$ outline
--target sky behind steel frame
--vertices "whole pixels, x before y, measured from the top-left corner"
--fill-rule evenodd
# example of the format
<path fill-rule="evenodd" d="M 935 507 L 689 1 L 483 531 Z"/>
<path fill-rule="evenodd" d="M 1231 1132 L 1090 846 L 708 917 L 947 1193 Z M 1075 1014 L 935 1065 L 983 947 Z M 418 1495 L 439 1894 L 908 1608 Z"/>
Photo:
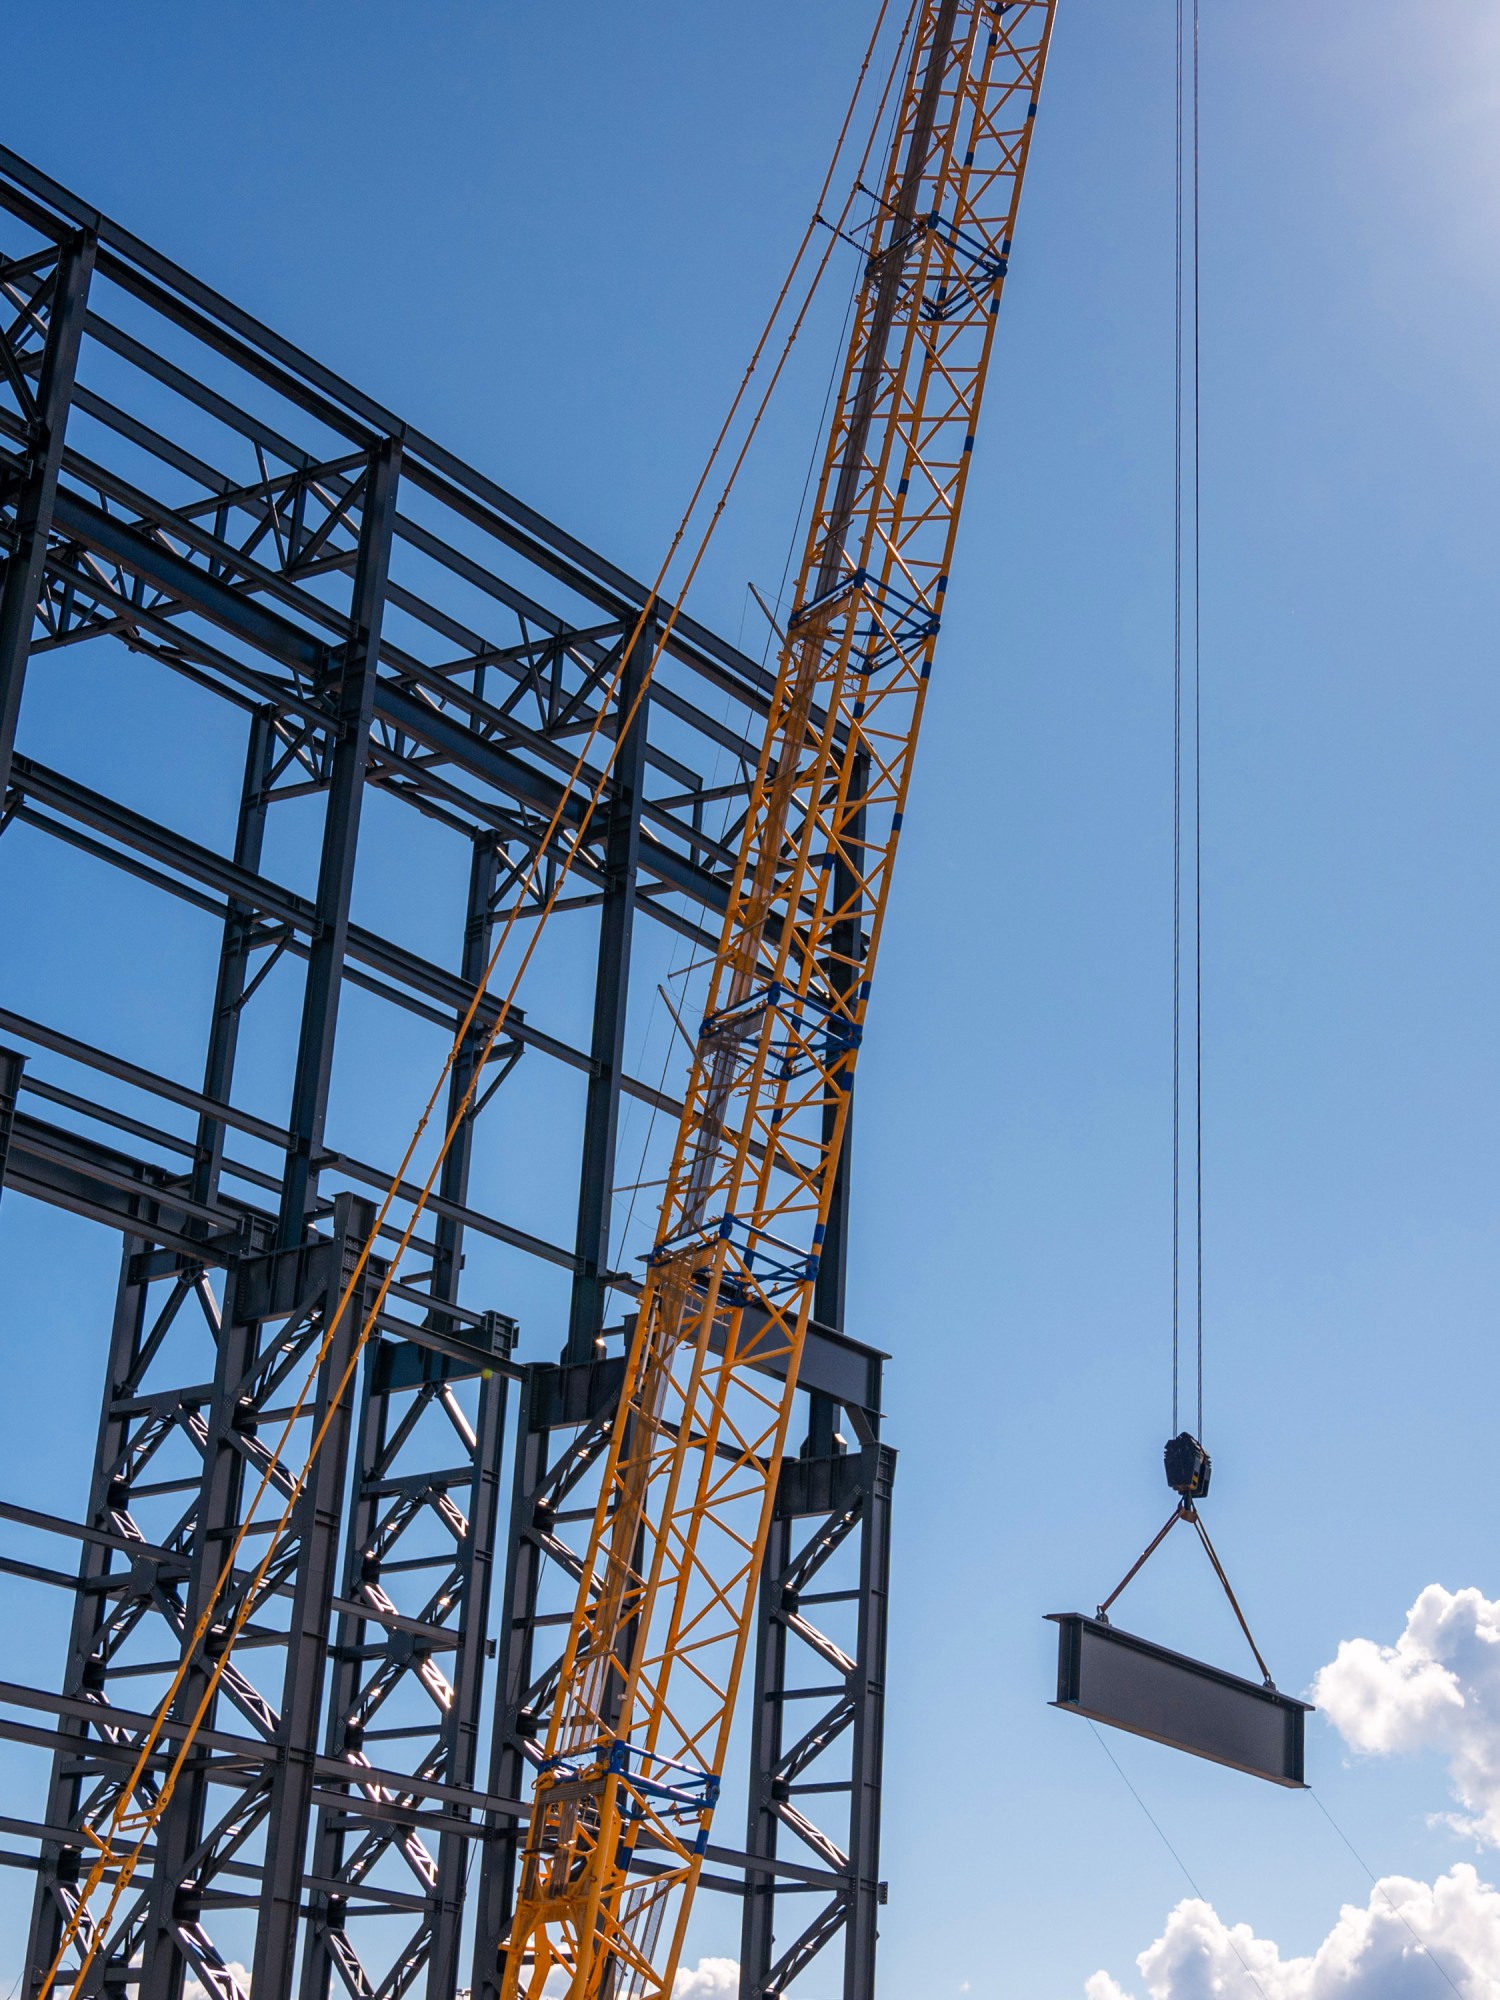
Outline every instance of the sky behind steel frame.
<path fill-rule="evenodd" d="M 1496 1587 L 1484 1461 L 1492 1380 L 1494 1055 L 1495 905 L 1495 293 L 1488 207 L 1495 64 L 1481 5 L 1400 6 L 1278 4 L 1205 19 L 1205 328 L 1208 718 L 1209 1301 L 1220 1375 L 1214 1529 L 1275 1665 L 1294 1686 L 1354 1630 L 1388 1633 L 1430 1576 Z M 906 1616 L 893 1671 L 911 1693 L 892 1743 L 885 1953 L 897 1990 L 981 1991 L 998 1954 L 1019 1989 L 1072 1993 L 1099 1963 L 1124 1976 L 1181 1885 L 1095 1746 L 1040 1710 L 1050 1673 L 1039 1613 L 1109 1582 L 1156 1515 L 1165 1280 L 1170 498 L 1170 9 L 1078 0 L 1063 21 L 985 444 L 961 545 L 949 636 L 863 1087 L 859 1196 L 855 1308 L 870 1339 L 897 1352 Z M 67 92 L 12 85 L 11 141 L 420 421 L 630 567 L 649 568 L 803 206 L 865 16 L 854 0 L 814 11 L 787 3 L 685 32 L 680 6 L 583 10 L 569 39 L 492 9 L 244 9 L 215 21 L 166 6 L 147 25 L 95 4 L 6 25 L 19 79 L 51 74 L 65 42 Z M 1364 1885 L 1326 1829 L 1146 1749 L 1124 1761 L 1160 1815 L 1202 1828 L 1204 1888 L 1231 1914 L 1305 1946 Z M 774 431 L 765 478 L 706 587 L 705 614 L 735 638 L 748 574 L 775 583 L 823 378 Z M 1375 1862 L 1431 1876 L 1452 1854 L 1421 1781 L 1385 1765 L 1325 1776 Z M 980 1828 L 956 1860 L 927 1841 L 933 1731 L 968 1757 L 1000 1731 Z M 73 1230 L 40 1272 L 22 1269 L 23 1309 L 54 1343 L 112 1279 Z M 1191 1647 L 1200 1598 L 1169 1571 L 1141 1621 Z M 39 1406 L 53 1391 L 25 1352 L 16 1384 Z M 1408 1468 L 1442 1461 L 1458 1486 L 1421 1485 Z M 1058 1437 L 1078 1448 L 1058 1492 Z"/>

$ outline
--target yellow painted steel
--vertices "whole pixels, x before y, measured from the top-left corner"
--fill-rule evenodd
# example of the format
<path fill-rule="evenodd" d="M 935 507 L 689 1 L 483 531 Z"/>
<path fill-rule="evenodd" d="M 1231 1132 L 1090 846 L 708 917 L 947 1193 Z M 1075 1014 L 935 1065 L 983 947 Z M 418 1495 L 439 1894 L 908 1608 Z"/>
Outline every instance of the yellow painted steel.
<path fill-rule="evenodd" d="M 558 1684 L 504 1964 L 505 2000 L 665 2000 L 671 1992 L 723 1767 L 909 783 L 1056 1 L 919 0 L 914 41 L 777 682 Z"/>

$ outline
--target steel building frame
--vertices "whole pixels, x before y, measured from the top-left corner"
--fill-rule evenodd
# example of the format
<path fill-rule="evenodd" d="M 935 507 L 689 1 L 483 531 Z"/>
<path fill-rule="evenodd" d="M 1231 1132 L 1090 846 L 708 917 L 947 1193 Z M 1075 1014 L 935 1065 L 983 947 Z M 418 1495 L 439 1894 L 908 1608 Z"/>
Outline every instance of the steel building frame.
<path fill-rule="evenodd" d="M 647 598 L 642 586 L 7 151 L 0 153 L 0 869 L 24 827 L 191 909 L 217 928 L 217 979 L 192 1078 L 142 1067 L 113 1045 L 107 1014 L 88 1038 L 0 1004 L 0 1186 L 118 1230 L 123 1244 L 90 1495 L 75 1521 L 0 1497 L 18 1551 L 0 1558 L 14 1588 L 64 1592 L 71 1630 L 55 1688 L 0 1683 L 0 1736 L 51 1757 L 44 1796 L 5 1803 L 3 1860 L 37 1877 L 26 1991 L 37 1991 L 74 1903 L 92 1824 L 109 1806 L 258 1481 L 290 1490 L 267 1449 L 398 1156 L 372 1164 L 340 1150 L 330 1095 L 348 990 L 452 1035 Z M 517 1010 L 431 1202 L 416 1275 L 402 1271 L 349 1401 L 332 1403 L 346 1355 L 336 1340 L 301 1432 L 329 1417 L 327 1440 L 173 1797 L 85 1990 L 180 2000 L 190 1977 L 222 2000 L 284 1996 L 489 1995 L 565 1620 L 553 1586 L 568 1590 L 622 1373 L 620 1312 L 637 1285 L 612 1263 L 620 1122 L 628 1107 L 680 1108 L 626 1065 L 631 970 L 653 925 L 710 951 L 772 679 L 757 662 L 682 615 L 585 839 L 559 914 L 587 951 L 592 1028 L 586 1048 Z M 831 1228 L 804 1375 L 805 1444 L 782 1476 L 747 1713 L 746 1847 L 710 1850 L 710 1884 L 742 1900 L 742 1993 L 778 1995 L 837 1940 L 846 2000 L 873 2000 L 892 1450 L 880 1440 L 881 1355 L 842 1333 L 847 1182 Z M 60 649 L 83 645 L 229 706 L 242 720 L 245 766 L 223 852 L 27 753 L 23 688 Z M 489 1106 L 512 1074 L 550 1064 L 582 1080 L 573 1210 L 547 1239 L 471 1197 Z M 466 918 L 450 969 L 353 916 L 363 810 L 376 792 L 443 829 L 467 863 Z M 237 1074 L 241 1029 L 269 982 L 302 963 L 282 1114 L 248 1109 Z M 566 1274 L 569 1304 L 556 1325 L 526 1325 L 462 1281 L 466 1240 Z M 294 798 L 321 802 L 307 893 L 267 872 L 268 834 Z M 162 1768 L 202 1685 L 197 1661 L 151 1769 Z M 636 695 L 649 624 L 615 697 L 623 714 Z M 18 1552 L 40 1536 L 74 1554 L 41 1564 Z M 563 812 L 563 839 L 581 822 L 588 771 Z M 249 1557 L 233 1575 L 231 1611 L 252 1590 Z"/>

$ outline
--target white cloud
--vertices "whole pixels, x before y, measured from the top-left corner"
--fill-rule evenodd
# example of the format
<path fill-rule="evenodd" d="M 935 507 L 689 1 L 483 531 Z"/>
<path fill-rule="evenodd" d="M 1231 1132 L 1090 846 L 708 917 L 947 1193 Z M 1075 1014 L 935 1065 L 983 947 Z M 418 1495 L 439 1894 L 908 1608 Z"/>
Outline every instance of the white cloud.
<path fill-rule="evenodd" d="M 720 1957 L 701 1958 L 693 1971 L 682 1969 L 677 1972 L 673 1990 L 674 2000 L 739 2000 L 739 1967 L 736 1961 Z"/>
<path fill-rule="evenodd" d="M 739 1967 L 736 1961 L 721 1957 L 704 1957 L 694 1969 L 680 1968 L 676 1974 L 673 1989 L 673 2000 L 739 2000 Z M 545 1984 L 543 2000 L 565 2000 L 570 1984 L 566 1971 L 554 1970 Z M 465 1993 L 460 1989 L 459 2000 L 465 2000 Z"/>
<path fill-rule="evenodd" d="M 1488 1845 L 1500 1846 L 1500 1604 L 1472 1588 L 1451 1593 L 1435 1583 L 1422 1591 L 1407 1616 L 1405 1629 L 1392 1647 L 1361 1638 L 1341 1643 L 1335 1660 L 1318 1674 L 1311 1696 L 1354 1750 L 1376 1756 L 1434 1748 L 1447 1758 L 1452 1789 L 1465 1813 L 1451 1817 L 1451 1825 Z"/>
<path fill-rule="evenodd" d="M 1248 1925 L 1226 1926 L 1209 1903 L 1187 1898 L 1171 1913 L 1163 1935 L 1136 1959 L 1146 2000 L 1434 2000 L 1451 1990 L 1435 1966 L 1423 1963 L 1428 1947 L 1465 2000 L 1496 2000 L 1500 1993 L 1500 1892 L 1481 1881 L 1472 1866 L 1461 1863 L 1431 1886 L 1398 1875 L 1383 1879 L 1364 1908 L 1346 1904 L 1333 1928 L 1312 1956 L 1283 1960 L 1275 1943 L 1256 1937 Z M 1101 1970 L 1085 1984 L 1086 2000 L 1144 2000 Z"/>
<path fill-rule="evenodd" d="M 673 2000 L 739 2000 L 739 1967 L 736 1961 L 721 1957 L 704 1957 L 693 1970 L 679 1969 L 674 1983 Z M 247 1995 L 250 1988 L 250 1972 L 244 1965 L 231 1960 L 226 1969 Z M 213 2000 L 199 1980 L 190 1976 L 185 1985 L 184 2000 Z M 566 1975 L 555 1974 L 548 1984 L 549 1994 L 555 1989 L 560 1994 L 566 1989 Z M 460 1989 L 460 2000 L 466 2000 L 467 1989 Z"/>
<path fill-rule="evenodd" d="M 228 1961 L 225 1969 L 243 1994 L 248 1994 L 250 1990 L 250 1973 L 248 1968 L 237 1961 Z M 184 2000 L 214 2000 L 200 1980 L 189 1976 L 184 1988 Z"/>

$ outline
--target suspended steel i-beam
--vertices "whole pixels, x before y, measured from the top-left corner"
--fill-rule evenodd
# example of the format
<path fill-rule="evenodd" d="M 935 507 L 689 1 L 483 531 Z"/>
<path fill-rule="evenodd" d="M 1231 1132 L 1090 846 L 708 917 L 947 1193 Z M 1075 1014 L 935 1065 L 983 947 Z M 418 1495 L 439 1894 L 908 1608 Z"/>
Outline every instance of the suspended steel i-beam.
<path fill-rule="evenodd" d="M 16 1417 L 95 1433 L 92 1478 L 69 1518 L 0 1481 L 5 1617 L 54 1635 L 58 1673 L 47 1686 L 0 1675 L 1 1859 L 36 1880 L 24 1991 L 34 1991 L 69 1918 L 92 1848 L 220 1563 L 405 1134 L 396 1115 L 366 1117 L 357 1146 L 333 1085 L 366 1010 L 439 1048 L 454 1030 L 554 811 L 577 827 L 593 772 L 566 791 L 577 745 L 603 704 L 606 736 L 633 697 L 636 661 L 604 702 L 645 588 L 15 156 L 0 151 L 0 875 L 20 916 L 0 972 L 0 1183 L 9 1242 L 42 1241 L 40 1202 L 121 1237 L 119 1288 L 99 1312 L 97 1396 Z M 578 1575 L 616 1402 L 647 1224 L 627 1234 L 617 1188 L 655 1172 L 680 1108 L 632 1052 L 666 942 L 688 960 L 711 950 L 731 894 L 734 846 L 776 677 L 687 616 L 680 617 L 557 913 L 579 1004 L 511 1015 L 430 1205 L 431 1219 L 342 1405 L 331 1354 L 307 1426 L 330 1414 L 328 1442 L 166 1813 L 89 1975 L 89 1992 L 181 2000 L 190 1979 L 218 1998 L 494 1993 L 530 1796 L 559 1679 L 560 1603 Z M 730 1898 L 748 1994 L 783 1993 L 816 1956 L 842 1953 L 845 2000 L 872 1999 L 891 1449 L 880 1439 L 881 1355 L 842 1333 L 843 1278 L 830 1262 L 803 1362 L 798 1452 L 778 1485 L 776 1558 L 761 1603 L 749 1766 L 734 1778 L 747 1837 L 707 1849 L 705 1883 Z M 139 915 L 104 979 L 65 994 L 48 969 L 57 948 L 120 897 Z M 151 756 L 101 726 L 76 685 L 124 691 L 152 728 Z M 195 1037 L 151 1043 L 139 1024 L 184 987 L 206 995 Z M 420 922 L 383 867 L 391 839 L 429 842 Z M 183 831 L 182 774 L 224 832 L 219 842 Z M 214 1633 L 164 1731 L 163 1759 L 183 1737 Z M 564 1157 L 560 1193 L 522 1200 L 535 1165 Z M 453 910 L 446 947 L 425 904 Z M 250 1590 L 251 1549 L 225 1614 Z"/>

